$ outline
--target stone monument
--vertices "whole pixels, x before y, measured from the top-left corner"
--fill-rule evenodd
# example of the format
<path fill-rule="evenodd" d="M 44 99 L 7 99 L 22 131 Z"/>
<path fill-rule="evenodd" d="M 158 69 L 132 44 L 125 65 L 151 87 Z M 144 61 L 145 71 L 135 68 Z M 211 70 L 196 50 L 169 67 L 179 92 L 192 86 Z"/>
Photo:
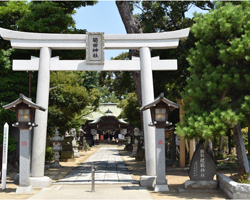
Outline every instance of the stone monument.
<path fill-rule="evenodd" d="M 79 158 L 80 156 L 78 151 L 79 145 L 77 145 L 75 138 L 74 138 L 72 142 L 72 146 L 74 154 L 74 158 Z"/>
<path fill-rule="evenodd" d="M 72 144 L 73 138 L 74 140 L 73 135 L 68 134 L 68 136 L 65 136 L 63 141 L 61 145 L 62 145 L 62 149 L 61 153 L 60 162 L 73 162 L 75 161 L 73 149 Z"/>
<path fill-rule="evenodd" d="M 141 137 L 140 130 L 139 128 L 135 128 L 134 131 L 134 135 L 135 141 L 134 139 L 134 144 L 132 144 L 133 148 L 132 152 L 130 156 L 132 157 L 136 157 L 138 148 L 138 140 L 140 140 L 140 135 Z"/>
<path fill-rule="evenodd" d="M 83 140 L 85 132 L 81 129 L 79 129 L 77 136 L 77 140 L 79 143 L 79 150 L 82 150 L 83 148 Z"/>
<path fill-rule="evenodd" d="M 60 156 L 59 153 L 62 149 L 61 143 L 64 139 L 64 138 L 59 136 L 59 132 L 56 128 L 55 135 L 53 138 L 50 138 L 51 141 L 53 141 L 53 145 L 52 149 L 54 152 L 54 161 L 51 166 L 51 167 L 58 168 L 56 167 L 61 167 L 60 163 L 59 165 L 59 160 Z"/>
<path fill-rule="evenodd" d="M 202 143 L 199 143 L 195 152 L 194 153 L 190 166 L 188 174 L 190 178 L 191 179 L 185 182 L 185 188 L 190 189 L 216 189 L 218 186 L 218 182 L 215 180 L 213 180 L 214 176 L 216 173 L 216 166 L 213 160 L 208 154 Z"/>

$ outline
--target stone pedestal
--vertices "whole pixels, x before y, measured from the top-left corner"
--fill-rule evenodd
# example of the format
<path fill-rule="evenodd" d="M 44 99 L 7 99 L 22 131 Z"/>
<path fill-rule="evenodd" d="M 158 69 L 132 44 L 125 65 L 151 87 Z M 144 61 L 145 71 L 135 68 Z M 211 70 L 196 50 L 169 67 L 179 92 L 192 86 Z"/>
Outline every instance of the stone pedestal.
<path fill-rule="evenodd" d="M 32 186 L 37 188 L 50 187 L 52 182 L 52 179 L 48 178 L 50 177 L 44 176 L 42 177 L 30 177 L 30 185 L 32 185 Z"/>
<path fill-rule="evenodd" d="M 22 187 L 18 186 L 20 187 L 17 187 L 16 192 L 18 194 L 29 194 L 33 192 L 33 190 L 32 186 Z"/>
<path fill-rule="evenodd" d="M 140 186 L 145 187 L 154 187 L 154 186 L 156 182 L 156 176 L 150 176 L 142 175 L 140 178 Z"/>
<path fill-rule="evenodd" d="M 218 189 L 218 181 L 216 180 L 187 180 L 185 183 L 185 188 L 188 189 L 192 189 L 209 190 L 213 190 Z"/>
<path fill-rule="evenodd" d="M 154 187 L 154 191 L 169 191 L 166 178 L 166 168 L 165 149 L 165 133 L 164 128 L 156 128 L 155 140 L 156 144 L 155 143 L 156 149 L 156 183 Z"/>
<path fill-rule="evenodd" d="M 23 193 L 31 193 L 33 190 L 31 185 L 30 187 L 30 152 L 31 148 L 30 141 L 30 130 L 28 130 L 20 129 L 20 149 L 19 168 L 19 186 L 15 192 L 20 194 Z"/>

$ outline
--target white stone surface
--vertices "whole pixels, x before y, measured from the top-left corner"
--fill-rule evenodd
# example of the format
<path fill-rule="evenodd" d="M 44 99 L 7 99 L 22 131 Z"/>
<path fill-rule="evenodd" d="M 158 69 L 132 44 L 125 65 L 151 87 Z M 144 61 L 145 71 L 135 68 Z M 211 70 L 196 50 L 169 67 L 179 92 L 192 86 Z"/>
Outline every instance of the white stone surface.
<path fill-rule="evenodd" d="M 37 110 L 35 116 L 35 123 L 38 124 L 38 127 L 34 128 L 32 153 L 32 157 L 31 176 L 34 177 L 43 177 L 44 175 L 45 152 L 46 138 L 47 129 L 48 111 L 49 90 L 50 84 L 50 72 L 49 70 L 51 53 L 51 49 L 46 47 L 42 47 L 40 51 L 39 69 L 38 78 L 37 89 L 36 104 L 40 105 L 46 109 L 46 111 L 44 112 Z M 48 182 L 47 184 L 51 183 L 51 178 L 50 180 L 46 179 Z M 41 181 L 44 182 L 44 180 Z"/>
<path fill-rule="evenodd" d="M 151 55 L 150 50 L 148 47 L 144 47 L 140 49 L 140 56 L 141 76 L 142 98 L 142 104 L 145 105 L 150 103 L 154 101 L 154 100 L 153 77 L 151 67 Z M 146 169 L 146 175 L 149 176 L 155 176 L 156 174 L 156 169 L 155 148 L 155 128 L 153 127 L 148 126 L 151 120 L 150 110 L 147 110 L 143 112 L 143 116 L 144 138 L 145 151 Z"/>
<path fill-rule="evenodd" d="M 23 186 L 19 186 L 18 188 L 17 186 L 16 193 L 19 194 L 30 194 L 34 191 L 33 190 L 32 186 L 23 187 L 25 186 L 21 187 Z"/>
<path fill-rule="evenodd" d="M 95 172 L 95 184 L 112 184 L 129 183 L 133 182 L 132 178 L 130 174 L 126 168 L 117 150 L 117 148 L 113 147 L 102 147 L 92 155 L 84 162 L 78 167 L 63 179 L 52 184 L 91 184 L 91 165 L 96 165 L 97 169 Z"/>
<path fill-rule="evenodd" d="M 102 65 L 88 65 L 86 60 L 57 60 L 51 59 L 50 64 L 50 71 L 139 71 L 141 70 L 140 65 L 140 60 L 136 59 L 132 60 L 106 60 L 104 64 Z M 39 67 L 39 59 L 35 59 L 37 60 L 13 60 L 13 70 L 16 71 L 38 71 Z M 171 59 L 173 60 L 160 60 L 152 59 L 152 71 L 156 71 L 177 70 L 177 60 Z"/>

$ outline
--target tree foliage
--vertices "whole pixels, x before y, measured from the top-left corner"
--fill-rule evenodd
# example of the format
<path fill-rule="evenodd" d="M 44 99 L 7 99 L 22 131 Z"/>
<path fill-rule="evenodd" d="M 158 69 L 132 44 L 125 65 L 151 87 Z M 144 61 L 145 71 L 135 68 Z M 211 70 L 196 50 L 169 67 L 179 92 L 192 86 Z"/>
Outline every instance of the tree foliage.
<path fill-rule="evenodd" d="M 128 94 L 126 99 L 123 99 L 118 105 L 118 107 L 122 108 L 122 111 L 119 117 L 124 118 L 122 119 L 127 119 L 128 122 L 141 129 L 142 125 L 141 127 L 140 110 L 138 103 L 137 96 L 135 92 Z"/>
<path fill-rule="evenodd" d="M 75 23 L 72 16 L 75 12 L 75 8 L 78 8 L 82 6 L 93 5 L 97 2 L 95 1 L 81 1 L 77 2 L 73 1 L 59 1 L 55 2 L 51 1 L 32 1 L 28 2 L 22 1 L 10 1 L 6 2 L 0 2 L 0 27 L 13 30 L 31 32 L 56 33 L 69 33 L 73 34 L 80 33 L 86 33 L 86 30 L 76 29 L 75 27 Z M 20 92 L 27 96 L 29 93 L 29 76 L 27 72 L 17 72 L 12 70 L 12 59 L 30 59 L 30 55 L 39 57 L 39 50 L 27 50 L 11 49 L 10 42 L 0 39 L 0 68 L 0 106 L 1 104 L 0 114 L 1 128 L 6 121 L 10 123 L 15 120 L 14 113 L 10 111 L 3 110 L 2 106 L 17 99 Z M 62 85 L 52 92 L 51 106 L 50 109 L 53 110 L 54 125 L 58 120 L 59 123 L 61 114 L 62 114 L 68 117 L 68 121 L 76 119 L 72 116 L 76 116 L 79 112 L 79 109 L 84 108 L 87 104 L 96 106 L 99 101 L 99 92 L 93 89 L 93 85 L 89 85 L 86 89 L 83 87 L 84 83 L 84 73 L 80 75 L 76 73 L 68 74 L 63 78 L 78 78 L 79 82 L 77 83 L 70 80 L 62 86 Z M 85 56 L 85 51 L 53 51 L 52 56 L 58 56 L 62 59 L 83 59 Z M 32 86 L 32 100 L 35 102 L 37 79 L 37 72 L 33 73 Z M 56 92 L 60 95 L 56 98 L 52 95 Z M 58 103 L 58 107 L 53 107 L 56 101 Z M 88 100 L 82 97 L 88 95 Z M 52 73 L 52 78 L 57 75 Z M 79 93 L 83 91 L 83 95 Z M 64 107 L 59 108 L 59 105 Z M 54 84 L 52 80 L 52 85 Z M 86 102 L 81 101 L 86 100 Z"/>
<path fill-rule="evenodd" d="M 178 134 L 189 138 L 211 139 L 225 134 L 226 129 L 233 127 L 239 123 L 249 124 L 249 116 L 250 100 L 249 91 L 250 73 L 249 62 L 250 58 L 249 54 L 250 46 L 250 21 L 250 2 L 241 2 L 240 5 L 234 5 L 230 3 L 221 2 L 216 5 L 216 9 L 205 15 L 196 14 L 194 19 L 195 23 L 190 30 L 199 41 L 195 43 L 195 48 L 191 50 L 187 60 L 191 66 L 188 70 L 192 75 L 187 81 L 187 85 L 181 95 L 184 98 L 186 114 L 183 118 L 183 124 L 177 126 L 177 130 Z"/>
<path fill-rule="evenodd" d="M 49 134 L 53 134 L 55 129 L 55 128 L 59 127 L 62 132 L 66 131 L 73 127 L 80 127 L 83 122 L 83 118 L 81 117 L 82 111 L 88 106 L 89 106 L 88 110 L 92 109 L 92 110 L 96 109 L 99 105 L 99 101 L 100 95 L 98 89 L 93 88 L 88 91 L 83 85 L 84 79 L 83 79 L 85 72 L 51 72 L 51 86 L 49 104 L 49 123 L 48 130 Z"/>

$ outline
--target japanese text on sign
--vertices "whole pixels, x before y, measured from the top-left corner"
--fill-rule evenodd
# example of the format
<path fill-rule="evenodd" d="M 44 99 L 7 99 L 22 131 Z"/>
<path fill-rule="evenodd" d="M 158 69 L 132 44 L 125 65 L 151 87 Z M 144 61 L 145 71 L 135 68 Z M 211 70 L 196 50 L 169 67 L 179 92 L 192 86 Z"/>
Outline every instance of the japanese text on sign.
<path fill-rule="evenodd" d="M 205 164 L 204 151 L 202 148 L 200 151 L 200 175 L 201 177 L 205 177 Z"/>
<path fill-rule="evenodd" d="M 94 32 L 95 33 L 87 33 L 88 35 L 87 50 L 87 54 L 86 59 L 88 64 L 103 64 L 104 62 L 104 44 L 103 37 L 104 39 L 103 33 L 99 32 L 98 33 Z"/>

